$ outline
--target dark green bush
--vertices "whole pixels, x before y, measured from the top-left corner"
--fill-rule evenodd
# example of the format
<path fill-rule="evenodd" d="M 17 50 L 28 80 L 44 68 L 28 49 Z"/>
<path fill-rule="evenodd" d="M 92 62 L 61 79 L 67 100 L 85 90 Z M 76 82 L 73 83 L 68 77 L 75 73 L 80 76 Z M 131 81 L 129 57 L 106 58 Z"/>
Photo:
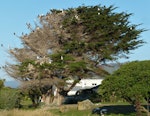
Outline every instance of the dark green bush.
<path fill-rule="evenodd" d="M 0 90 L 0 109 L 7 109 L 20 108 L 21 104 L 20 106 L 20 103 L 21 98 L 19 92 L 17 90 L 9 88 L 4 88 Z"/>
<path fill-rule="evenodd" d="M 0 88 L 1 90 L 4 86 L 4 81 L 6 80 L 0 80 Z"/>

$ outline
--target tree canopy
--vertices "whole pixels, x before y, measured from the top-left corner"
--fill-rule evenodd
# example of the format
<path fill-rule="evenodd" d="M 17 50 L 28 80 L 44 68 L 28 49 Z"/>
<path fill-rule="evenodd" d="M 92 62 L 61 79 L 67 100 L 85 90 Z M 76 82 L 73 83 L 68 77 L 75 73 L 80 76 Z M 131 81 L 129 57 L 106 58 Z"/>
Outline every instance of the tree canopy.
<path fill-rule="evenodd" d="M 111 75 L 105 78 L 105 79 L 102 83 L 101 88 L 100 86 L 99 92 L 104 98 L 104 96 L 106 97 L 114 95 L 115 96 L 119 96 L 119 97 L 124 99 L 130 103 L 136 105 L 140 105 L 140 104 L 144 99 L 148 100 L 150 96 L 149 92 L 150 94 L 150 61 L 148 60 L 146 61 L 136 61 L 128 63 L 126 63 L 123 65 L 116 71 Z"/>
<path fill-rule="evenodd" d="M 10 49 L 10 54 L 14 56 L 17 60 L 19 64 L 8 64 L 6 70 L 8 74 L 24 83 L 28 82 L 31 84 L 25 84 L 30 88 L 36 85 L 55 85 L 63 90 L 65 85 L 66 85 L 64 80 L 70 78 L 77 81 L 83 78 L 90 78 L 95 75 L 102 76 L 109 74 L 101 68 L 100 64 L 104 63 L 104 64 L 108 61 L 113 61 L 125 56 L 125 59 L 132 49 L 133 50 L 144 44 L 143 40 L 139 39 L 140 33 L 144 31 L 144 29 L 137 29 L 138 25 L 134 24 L 130 24 L 129 17 L 132 15 L 124 12 L 119 13 L 115 12 L 116 7 L 112 6 L 107 7 L 98 5 L 95 6 L 80 6 L 76 8 L 71 8 L 60 10 L 55 9 L 51 10 L 45 15 L 38 15 L 39 23 L 35 22 L 35 26 L 32 27 L 30 23 L 27 23 L 27 26 L 30 31 L 30 34 L 24 34 L 19 37 L 22 40 L 23 48 Z"/>

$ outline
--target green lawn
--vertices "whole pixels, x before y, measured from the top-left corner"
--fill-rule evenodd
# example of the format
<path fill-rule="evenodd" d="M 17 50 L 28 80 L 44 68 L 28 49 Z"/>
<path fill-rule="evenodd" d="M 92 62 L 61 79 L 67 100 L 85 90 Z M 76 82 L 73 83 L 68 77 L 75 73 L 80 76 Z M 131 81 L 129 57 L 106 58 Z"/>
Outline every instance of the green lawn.
<path fill-rule="evenodd" d="M 104 116 L 136 116 L 136 113 L 133 106 L 131 105 L 105 105 L 107 106 L 103 106 L 100 108 L 104 108 L 108 110 L 107 114 Z M 86 110 L 80 111 L 76 109 L 69 109 L 68 111 L 64 112 L 60 112 L 59 109 L 54 109 L 50 110 L 51 113 L 55 115 L 62 116 L 100 116 L 96 114 L 92 114 L 92 109 L 90 110 Z M 143 113 L 142 116 L 146 116 L 148 115 Z"/>
<path fill-rule="evenodd" d="M 92 115 L 90 110 L 87 110 L 79 111 L 76 109 L 72 109 L 66 112 L 62 112 L 64 113 L 60 112 L 58 109 L 54 109 L 49 111 L 56 115 L 63 116 L 98 116 L 96 115 Z"/>
<path fill-rule="evenodd" d="M 95 104 L 94 108 L 98 107 L 102 108 L 107 109 L 107 114 L 104 116 L 134 116 L 136 115 L 135 108 L 133 106 L 126 102 L 121 101 L 119 102 L 112 103 L 108 102 Z M 62 112 L 58 109 L 60 108 L 51 109 L 54 107 L 49 106 L 48 111 L 55 115 L 60 116 L 99 116 L 95 114 L 92 114 L 92 109 L 88 110 L 85 110 L 81 111 L 77 110 L 77 105 L 72 105 L 68 107 L 70 108 L 66 108 L 66 111 Z M 29 105 L 33 104 L 32 103 L 30 99 L 27 99 L 21 102 L 22 106 L 23 104 L 23 109 L 30 109 L 34 110 L 34 108 L 29 108 Z M 145 114 L 141 115 L 144 116 L 148 116 Z M 40 105 L 43 107 L 45 107 L 42 104 Z M 65 104 L 64 106 L 66 107 Z M 40 110 L 40 107 L 39 108 Z"/>

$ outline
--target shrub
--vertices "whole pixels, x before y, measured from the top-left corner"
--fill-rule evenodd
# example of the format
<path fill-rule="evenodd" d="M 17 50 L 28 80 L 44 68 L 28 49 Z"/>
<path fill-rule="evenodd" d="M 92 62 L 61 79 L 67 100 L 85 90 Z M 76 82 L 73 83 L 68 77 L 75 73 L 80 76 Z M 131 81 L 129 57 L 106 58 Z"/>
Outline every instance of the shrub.
<path fill-rule="evenodd" d="M 6 80 L 0 80 L 0 88 L 1 90 L 4 86 L 4 81 Z"/>
<path fill-rule="evenodd" d="M 4 88 L 0 90 L 0 109 L 7 109 L 20 108 L 21 104 L 20 106 L 20 95 L 18 91 L 14 89 L 8 88 Z"/>

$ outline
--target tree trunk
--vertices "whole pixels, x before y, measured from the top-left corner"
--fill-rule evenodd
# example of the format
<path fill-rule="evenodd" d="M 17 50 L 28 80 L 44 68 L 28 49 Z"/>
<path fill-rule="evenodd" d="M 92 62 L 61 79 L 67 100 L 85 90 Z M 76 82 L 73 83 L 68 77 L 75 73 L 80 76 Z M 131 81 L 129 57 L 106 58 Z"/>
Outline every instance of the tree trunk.
<path fill-rule="evenodd" d="M 62 104 L 64 100 L 64 96 L 60 94 L 58 89 L 55 89 L 54 93 L 50 93 L 45 95 L 42 95 L 42 102 L 46 103 L 45 104 L 45 105 L 49 105 L 58 106 Z"/>
<path fill-rule="evenodd" d="M 144 112 L 148 115 L 146 116 L 150 116 L 150 114 L 148 110 L 144 107 L 142 106 L 139 99 L 138 99 L 135 101 L 135 105 L 137 114 L 135 115 L 140 116 L 142 116 L 142 112 Z"/>
<path fill-rule="evenodd" d="M 64 96 L 59 93 L 59 89 L 57 89 L 56 94 L 54 96 L 53 104 L 57 105 L 58 106 L 62 105 L 62 104 L 64 100 Z"/>
<path fill-rule="evenodd" d="M 141 107 L 141 105 L 140 100 L 136 100 L 135 105 L 137 114 L 136 112 L 136 115 L 138 116 L 142 116 Z"/>
<path fill-rule="evenodd" d="M 150 116 L 150 113 L 149 112 L 145 107 L 141 106 L 140 110 L 142 111 L 140 112 L 144 112 L 148 115 L 146 116 Z"/>

